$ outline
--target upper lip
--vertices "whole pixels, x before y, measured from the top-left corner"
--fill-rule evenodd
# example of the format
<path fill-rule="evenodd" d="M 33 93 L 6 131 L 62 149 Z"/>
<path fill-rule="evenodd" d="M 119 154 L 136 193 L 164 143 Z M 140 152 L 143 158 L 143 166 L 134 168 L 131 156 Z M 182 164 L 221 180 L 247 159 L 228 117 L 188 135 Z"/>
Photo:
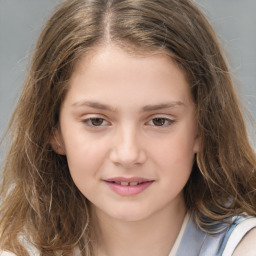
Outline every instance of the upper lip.
<path fill-rule="evenodd" d="M 104 181 L 111 182 L 140 182 L 138 183 L 153 181 L 153 180 L 140 177 L 128 177 L 130 178 L 126 177 L 112 177 L 114 178 L 104 179 Z"/>

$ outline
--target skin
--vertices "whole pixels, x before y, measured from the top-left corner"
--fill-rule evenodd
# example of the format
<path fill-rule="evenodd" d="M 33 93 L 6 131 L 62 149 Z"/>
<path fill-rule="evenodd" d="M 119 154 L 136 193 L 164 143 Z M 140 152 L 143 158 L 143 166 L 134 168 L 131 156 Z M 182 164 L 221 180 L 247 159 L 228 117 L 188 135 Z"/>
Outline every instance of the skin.
<path fill-rule="evenodd" d="M 247 256 L 256 256 L 256 242 L 255 244 L 256 238 L 256 228 L 254 228 L 244 237 L 235 250 L 233 254 L 233 256 L 242 256 L 240 255 Z"/>
<path fill-rule="evenodd" d="M 168 255 L 180 230 L 186 211 L 183 195 L 182 191 L 190 175 L 195 153 L 200 150 L 200 139 L 197 135 L 195 116 L 195 107 L 190 94 L 189 86 L 182 72 L 164 53 L 141 57 L 128 54 L 118 47 L 111 45 L 95 49 L 94 54 L 84 56 L 77 65 L 70 82 L 70 88 L 62 105 L 60 115 L 60 129 L 56 132 L 52 143 L 57 153 L 66 155 L 72 177 L 79 190 L 90 200 L 92 220 L 95 231 L 95 250 L 97 256 L 138 255 Z M 133 196 L 121 196 L 112 191 L 102 180 L 118 176 L 127 177 L 141 177 L 155 181 L 145 191 Z M 233 255 L 255 256 L 256 249 L 255 244 L 256 229 L 252 229 L 244 238 L 236 249 Z M 159 120 L 163 121 L 162 125 L 159 126 Z"/>
<path fill-rule="evenodd" d="M 90 200 L 96 236 L 95 246 L 98 255 L 167 255 L 170 251 L 182 224 L 186 211 L 183 194 L 183 189 L 190 175 L 195 154 L 199 149 L 199 140 L 197 136 L 195 116 L 195 107 L 191 97 L 189 86 L 182 71 L 163 53 L 143 57 L 130 55 L 116 46 L 110 45 L 96 49 L 92 55 L 84 56 L 77 65 L 70 81 L 70 87 L 60 111 L 60 129 L 55 135 L 56 142 L 55 146 L 57 153 L 66 155 L 72 177 L 79 190 Z M 108 187 L 103 180 L 119 176 L 128 178 L 133 177 L 141 177 L 154 181 L 147 189 L 137 195 L 129 196 L 123 196 L 116 193 Z"/>

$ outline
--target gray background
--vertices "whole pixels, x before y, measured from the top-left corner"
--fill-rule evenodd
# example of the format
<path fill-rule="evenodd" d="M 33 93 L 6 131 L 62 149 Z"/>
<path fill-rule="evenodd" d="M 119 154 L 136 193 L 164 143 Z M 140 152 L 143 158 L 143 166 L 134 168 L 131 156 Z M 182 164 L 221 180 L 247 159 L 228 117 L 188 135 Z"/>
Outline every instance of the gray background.
<path fill-rule="evenodd" d="M 47 20 L 53 8 L 61 0 L 0 0 L 0 107 L 1 111 L 0 118 L 0 137 L 7 126 L 8 121 L 17 101 L 26 73 L 30 57 L 37 38 L 40 32 L 42 24 Z M 231 72 L 238 87 L 238 91 L 245 105 L 251 114 L 254 120 L 256 120 L 256 52 L 255 48 L 256 36 L 256 0 L 196 0 L 216 30 L 223 44 L 225 50 L 230 57 L 231 63 Z M 255 143 L 255 128 L 250 128 L 250 134 L 254 145 Z M 0 155 L 0 161 L 2 157 L 4 149 L 1 146 Z"/>

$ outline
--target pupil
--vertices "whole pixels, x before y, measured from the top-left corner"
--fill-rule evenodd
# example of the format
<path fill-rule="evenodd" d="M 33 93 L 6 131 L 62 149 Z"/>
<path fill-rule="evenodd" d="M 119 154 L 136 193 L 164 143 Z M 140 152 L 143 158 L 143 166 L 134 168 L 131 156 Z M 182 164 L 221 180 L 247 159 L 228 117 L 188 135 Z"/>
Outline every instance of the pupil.
<path fill-rule="evenodd" d="M 164 125 L 165 121 L 165 119 L 163 118 L 157 118 L 153 119 L 153 121 L 154 125 L 159 126 L 160 126 Z"/>
<path fill-rule="evenodd" d="M 98 126 L 102 125 L 103 121 L 103 119 L 101 118 L 95 118 L 91 119 L 91 121 L 92 125 L 97 126 Z"/>

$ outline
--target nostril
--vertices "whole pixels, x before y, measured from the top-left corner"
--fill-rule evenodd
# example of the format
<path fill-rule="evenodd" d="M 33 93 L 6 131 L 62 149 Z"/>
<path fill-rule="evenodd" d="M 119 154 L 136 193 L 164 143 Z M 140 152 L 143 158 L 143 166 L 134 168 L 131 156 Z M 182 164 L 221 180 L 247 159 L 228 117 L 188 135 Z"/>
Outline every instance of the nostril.
<path fill-rule="evenodd" d="M 130 168 L 136 165 L 140 165 L 144 163 L 146 159 L 146 155 L 143 147 L 141 143 L 140 138 L 136 131 L 127 130 L 125 127 L 121 134 L 117 133 L 120 135 L 114 138 L 110 154 L 110 160 L 116 165 L 121 165 L 126 168 Z"/>

